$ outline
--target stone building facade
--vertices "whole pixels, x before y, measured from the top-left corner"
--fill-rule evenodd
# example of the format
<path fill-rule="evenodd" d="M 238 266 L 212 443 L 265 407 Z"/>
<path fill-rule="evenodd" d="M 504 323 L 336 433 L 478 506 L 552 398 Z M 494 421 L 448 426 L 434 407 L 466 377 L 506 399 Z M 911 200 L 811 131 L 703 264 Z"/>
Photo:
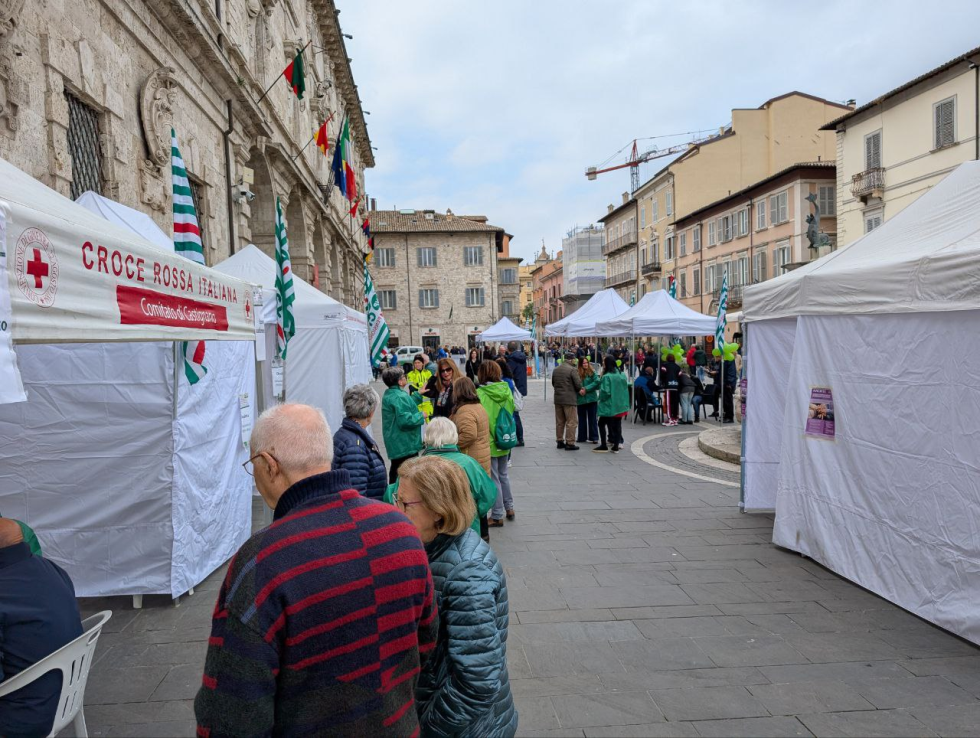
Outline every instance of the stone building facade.
<path fill-rule="evenodd" d="M 376 210 L 369 213 L 375 249 L 371 273 L 391 335 L 388 346 L 422 345 L 473 346 L 476 336 L 499 319 L 500 294 L 498 281 L 499 259 L 503 253 L 506 234 L 503 229 L 488 223 L 485 216 L 456 216 L 449 210 L 445 215 L 429 210 Z"/>
<path fill-rule="evenodd" d="M 332 145 L 344 114 L 350 115 L 357 186 L 363 193 L 365 168 L 375 163 L 334 0 L 33 0 L 0 0 L 0 156 L 62 194 L 73 197 L 88 189 L 146 213 L 167 233 L 172 233 L 170 131 L 174 127 L 196 197 L 208 264 L 216 264 L 251 242 L 273 255 L 275 198 L 282 200 L 295 273 L 348 305 L 361 306 L 362 260 L 367 247 L 360 229 L 366 205 L 350 216 L 348 203 L 331 184 L 329 161 L 313 146 L 300 150 L 326 118 L 334 115 L 328 127 Z M 305 99 L 298 101 L 280 74 L 307 42 Z"/>
<path fill-rule="evenodd" d="M 543 339 L 546 326 L 564 317 L 564 304 L 562 300 L 564 286 L 563 273 L 563 255 L 560 250 L 553 259 L 547 252 L 543 243 L 542 249 L 536 260 L 532 272 L 532 296 L 537 324 L 538 340 Z"/>
<path fill-rule="evenodd" d="M 639 285 L 637 222 L 637 199 L 623 192 L 622 202 L 618 207 L 610 204 L 606 215 L 598 220 L 605 226 L 605 240 L 603 251 L 606 264 L 605 288 L 614 288 L 623 300 L 628 303 L 634 302 L 639 299 L 638 289 Z"/>

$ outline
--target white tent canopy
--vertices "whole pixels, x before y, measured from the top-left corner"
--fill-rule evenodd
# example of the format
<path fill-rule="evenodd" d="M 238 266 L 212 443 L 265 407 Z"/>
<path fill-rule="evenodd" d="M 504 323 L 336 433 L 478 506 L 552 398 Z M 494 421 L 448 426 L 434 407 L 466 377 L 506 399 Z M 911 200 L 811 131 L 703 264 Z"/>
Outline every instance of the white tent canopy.
<path fill-rule="evenodd" d="M 635 305 L 613 319 L 600 322 L 595 327 L 597 335 L 607 336 L 702 335 L 711 335 L 715 332 L 716 318 L 692 310 L 673 298 L 664 290 L 657 290 L 647 294 Z"/>
<path fill-rule="evenodd" d="M 475 339 L 479 342 L 490 343 L 496 343 L 512 341 L 523 341 L 532 340 L 532 336 L 531 331 L 522 329 L 515 325 L 510 319 L 505 316 L 492 326 L 478 335 Z"/>
<path fill-rule="evenodd" d="M 12 313 L 12 336 L 16 343 L 44 343 L 164 340 L 252 340 L 254 331 L 250 286 L 160 248 L 143 237 L 110 222 L 56 192 L 0 158 L 0 219 L 5 223 L 8 281 Z"/>
<path fill-rule="evenodd" d="M 597 323 L 613 319 L 629 310 L 629 306 L 618 294 L 614 289 L 605 289 L 595 294 L 581 307 L 571 314 L 545 327 L 545 335 L 549 337 L 590 337 L 599 335 L 596 331 Z"/>
<path fill-rule="evenodd" d="M 980 185 L 980 163 L 968 162 L 960 166 L 932 189 L 884 224 L 847 247 L 779 277 L 745 288 L 743 310 L 746 322 L 804 315 L 879 314 L 970 310 L 980 308 L 980 221 L 976 218 Z"/>
<path fill-rule="evenodd" d="M 745 290 L 746 338 L 749 396 L 745 433 L 744 502 L 746 509 L 775 506 L 774 542 L 807 556 L 914 613 L 975 643 L 980 643 L 980 469 L 977 464 L 976 426 L 980 411 L 980 343 L 969 339 L 980 324 L 980 162 L 963 164 L 899 214 L 849 246 L 786 275 Z M 821 388 L 818 403 L 831 399 L 832 430 L 806 433 L 814 388 Z"/>
<path fill-rule="evenodd" d="M 18 356 L 28 401 L 0 407 L 0 513 L 26 521 L 34 528 L 48 557 L 69 571 L 79 596 L 165 594 L 177 597 L 196 585 L 232 556 L 251 530 L 251 480 L 240 466 L 248 457 L 243 441 L 241 416 L 255 406 L 253 341 L 207 341 L 204 364 L 209 372 L 192 388 L 175 368 L 172 341 L 19 346 Z M 88 192 L 79 202 L 173 254 L 172 241 L 147 215 Z M 243 410 L 241 399 L 252 403 Z"/>
<path fill-rule="evenodd" d="M 332 428 L 338 428 L 344 416 L 342 398 L 345 389 L 354 384 L 369 382 L 372 378 L 366 317 L 323 293 L 293 274 L 295 298 L 294 309 L 296 332 L 288 345 L 285 373 L 285 392 L 287 401 L 309 404 L 323 409 Z M 271 331 L 275 329 L 275 281 L 277 270 L 275 261 L 252 244 L 216 266 L 216 270 L 260 285 L 263 289 L 263 319 Z"/>

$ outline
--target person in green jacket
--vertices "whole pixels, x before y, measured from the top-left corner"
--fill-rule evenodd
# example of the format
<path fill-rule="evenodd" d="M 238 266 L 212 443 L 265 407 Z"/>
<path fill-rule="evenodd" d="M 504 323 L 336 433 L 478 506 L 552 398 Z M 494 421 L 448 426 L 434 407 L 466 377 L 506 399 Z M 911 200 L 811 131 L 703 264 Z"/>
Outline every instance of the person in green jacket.
<path fill-rule="evenodd" d="M 577 443 L 587 442 L 593 444 L 599 444 L 597 417 L 598 392 L 600 385 L 600 377 L 594 370 L 587 357 L 583 357 L 578 360 L 578 373 L 585 391 L 585 395 L 579 395 L 577 399 L 578 428 L 577 433 Z"/>
<path fill-rule="evenodd" d="M 405 389 L 407 382 L 403 369 L 393 367 L 385 370 L 382 374 L 382 380 L 387 388 L 382 399 L 382 425 L 385 448 L 390 461 L 389 483 L 393 483 L 397 477 L 398 468 L 405 460 L 416 456 L 422 447 L 421 427 L 425 424 L 425 416 L 418 406 L 419 402 L 424 399 L 417 392 L 412 395 Z"/>
<path fill-rule="evenodd" d="M 472 458 L 460 452 L 457 445 L 458 435 L 455 425 L 446 418 L 439 417 L 434 419 L 426 426 L 423 438 L 424 447 L 421 456 L 438 456 L 451 461 L 462 468 L 469 482 L 469 488 L 475 503 L 477 514 L 470 526 L 476 533 L 480 535 L 480 521 L 489 511 L 496 500 L 497 492 L 496 486 L 491 478 L 479 463 Z M 400 482 L 396 481 L 389 485 L 383 497 L 384 501 L 393 505 Z"/>
<path fill-rule="evenodd" d="M 516 517 L 507 466 L 510 454 L 509 450 L 499 449 L 496 443 L 495 432 L 497 420 L 501 410 L 505 409 L 513 415 L 515 408 L 513 395 L 509 385 L 503 381 L 500 366 L 494 361 L 485 361 L 480 366 L 478 373 L 479 386 L 477 392 L 480 402 L 487 414 L 489 423 L 491 462 L 491 475 L 497 487 L 497 496 L 488 523 L 488 527 L 503 527 L 505 513 L 507 519 L 512 520 Z"/>
<path fill-rule="evenodd" d="M 611 356 L 606 356 L 598 394 L 598 424 L 601 444 L 592 451 L 602 453 L 610 450 L 614 453 L 618 453 L 624 441 L 622 434 L 622 419 L 629 413 L 629 392 L 627 378 L 617 367 L 615 359 Z M 611 447 L 607 447 L 607 428 Z"/>

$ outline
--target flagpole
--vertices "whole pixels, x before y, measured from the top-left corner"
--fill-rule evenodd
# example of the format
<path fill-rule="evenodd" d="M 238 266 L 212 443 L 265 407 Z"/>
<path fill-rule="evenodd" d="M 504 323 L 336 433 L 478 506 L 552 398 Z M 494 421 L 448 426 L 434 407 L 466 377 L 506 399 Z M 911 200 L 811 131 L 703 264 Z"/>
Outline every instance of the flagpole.
<path fill-rule="evenodd" d="M 255 103 L 255 105 L 259 105 L 265 98 L 273 88 L 277 84 L 279 80 L 283 75 L 281 71 L 273 82 L 265 91 L 262 95 Z M 300 50 L 297 55 L 301 54 L 311 45 L 312 41 L 308 41 Z"/>
<path fill-rule="evenodd" d="M 327 119 L 320 127 L 318 127 L 315 131 L 311 137 L 302 148 L 296 156 L 292 157 L 292 161 L 296 161 L 303 153 L 309 145 L 309 143 L 313 142 L 318 135 L 323 125 L 328 125 L 334 117 L 333 112 Z"/>

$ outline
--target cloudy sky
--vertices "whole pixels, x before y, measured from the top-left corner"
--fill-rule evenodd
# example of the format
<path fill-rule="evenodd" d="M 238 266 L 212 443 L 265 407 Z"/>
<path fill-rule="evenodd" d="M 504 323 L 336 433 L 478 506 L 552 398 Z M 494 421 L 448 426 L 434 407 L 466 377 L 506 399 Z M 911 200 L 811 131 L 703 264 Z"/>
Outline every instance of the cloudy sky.
<path fill-rule="evenodd" d="M 544 240 L 550 252 L 559 248 L 562 236 L 572 227 L 593 222 L 629 188 L 629 169 L 608 173 L 589 183 L 583 174 L 587 166 L 599 165 L 636 138 L 658 137 L 639 146 L 664 148 L 729 123 L 732 107 L 753 107 L 793 89 L 842 102 L 852 97 L 860 104 L 979 45 L 980 2 L 948 0 L 928 4 L 920 0 L 791 2 L 738 0 L 602 0 L 337 0 L 343 30 L 355 37 L 347 43 L 376 155 L 376 168 L 367 172 L 367 185 L 379 208 L 451 209 L 458 214 L 484 214 L 514 235 L 513 252 L 531 260 Z M 664 160 L 641 166 L 641 182 L 660 168 Z M 626 161 L 627 148 L 610 163 Z"/>

